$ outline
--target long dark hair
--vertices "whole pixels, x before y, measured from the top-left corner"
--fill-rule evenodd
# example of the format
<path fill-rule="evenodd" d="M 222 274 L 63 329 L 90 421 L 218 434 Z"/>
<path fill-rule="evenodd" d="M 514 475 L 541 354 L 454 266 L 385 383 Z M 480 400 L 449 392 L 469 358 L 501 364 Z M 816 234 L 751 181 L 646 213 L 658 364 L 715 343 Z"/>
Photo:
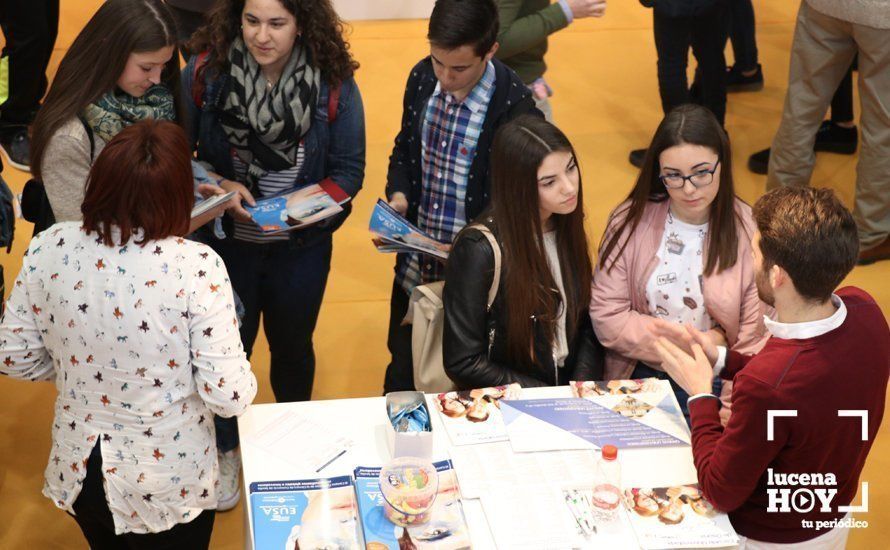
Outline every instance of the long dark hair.
<path fill-rule="evenodd" d="M 79 115 L 87 106 L 114 89 L 126 65 L 130 54 L 134 52 L 152 52 L 168 46 L 174 46 L 174 54 L 162 72 L 162 82 L 172 93 L 177 106 L 178 121 L 184 120 L 184 111 L 181 99 L 179 61 L 175 51 L 177 43 L 175 22 L 168 9 L 161 0 L 109 0 L 103 3 L 76 38 L 63 58 L 47 95 L 34 123 L 31 141 L 31 167 L 35 177 L 41 178 L 41 161 L 47 145 L 54 133 L 69 120 Z"/>
<path fill-rule="evenodd" d="M 287 11 L 294 15 L 301 31 L 301 42 L 308 48 L 310 61 L 319 70 L 330 85 L 337 85 L 351 77 L 359 66 L 350 53 L 349 46 L 344 37 L 345 25 L 337 14 L 329 0 L 278 0 Z M 188 43 L 188 48 L 192 51 L 199 52 L 210 51 L 208 70 L 223 71 L 228 62 L 228 52 L 232 43 L 240 33 L 242 13 L 244 9 L 245 0 L 218 0 L 207 16 L 207 23 L 196 32 Z"/>
<path fill-rule="evenodd" d="M 685 144 L 702 146 L 716 152 L 721 165 L 721 173 L 718 191 L 710 209 L 706 259 L 703 271 L 706 276 L 720 272 L 735 265 L 738 252 L 737 216 L 734 205 L 736 199 L 733 183 L 731 150 L 727 135 L 711 112 L 706 108 L 692 104 L 686 104 L 673 109 L 659 125 L 648 148 L 640 174 L 624 205 L 618 208 L 611 214 L 608 227 L 622 215 L 623 219 L 615 229 L 608 229 L 601 243 L 599 263 L 602 269 L 611 270 L 630 239 L 623 234 L 629 226 L 628 235 L 636 230 L 648 202 L 660 202 L 670 199 L 667 190 L 660 179 L 660 154 L 668 148 Z M 613 262 L 607 267 L 607 260 L 611 257 Z"/>
<path fill-rule="evenodd" d="M 534 363 L 535 319 L 550 342 L 554 342 L 560 308 L 564 306 L 566 314 L 566 332 L 570 340 L 577 329 L 579 319 L 589 306 L 592 270 L 587 237 L 584 226 L 583 191 L 579 176 L 577 206 L 571 214 L 553 216 L 559 261 L 565 293 L 565 304 L 561 299 L 547 260 L 539 211 L 538 170 L 545 158 L 553 152 L 568 152 L 577 160 L 575 151 L 568 139 L 557 127 L 537 117 L 526 115 L 500 127 L 495 137 L 491 154 L 492 198 L 487 215 L 493 218 L 504 253 L 503 276 L 507 317 L 507 354 L 518 367 L 529 370 Z"/>

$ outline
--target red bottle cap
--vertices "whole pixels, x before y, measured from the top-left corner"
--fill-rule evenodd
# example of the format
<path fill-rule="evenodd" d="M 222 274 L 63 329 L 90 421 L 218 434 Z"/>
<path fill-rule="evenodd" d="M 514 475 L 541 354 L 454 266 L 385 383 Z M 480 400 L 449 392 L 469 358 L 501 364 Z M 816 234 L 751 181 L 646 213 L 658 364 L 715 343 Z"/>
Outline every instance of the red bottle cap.
<path fill-rule="evenodd" d="M 617 453 L 618 451 L 616 447 L 612 445 L 606 445 L 602 447 L 602 458 L 606 460 L 615 460 L 617 457 Z"/>

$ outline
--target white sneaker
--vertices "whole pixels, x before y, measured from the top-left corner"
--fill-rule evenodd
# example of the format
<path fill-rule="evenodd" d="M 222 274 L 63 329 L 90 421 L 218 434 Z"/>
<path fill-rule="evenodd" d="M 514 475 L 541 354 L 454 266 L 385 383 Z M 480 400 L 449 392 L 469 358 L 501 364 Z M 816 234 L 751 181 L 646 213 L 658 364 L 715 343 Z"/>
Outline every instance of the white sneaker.
<path fill-rule="evenodd" d="M 240 479 L 241 462 L 240 449 L 236 449 L 223 453 L 218 452 L 218 457 L 220 474 L 218 491 L 218 501 L 217 512 L 222 512 L 230 510 L 236 506 L 240 499 L 241 494 Z"/>

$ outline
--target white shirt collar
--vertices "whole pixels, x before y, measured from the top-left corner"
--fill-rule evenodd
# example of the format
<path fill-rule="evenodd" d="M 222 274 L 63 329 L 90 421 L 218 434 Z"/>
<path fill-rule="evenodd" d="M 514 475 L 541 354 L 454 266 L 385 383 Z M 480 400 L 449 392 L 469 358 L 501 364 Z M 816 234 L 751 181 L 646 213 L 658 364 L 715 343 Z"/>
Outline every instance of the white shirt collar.
<path fill-rule="evenodd" d="M 841 326 L 845 320 L 847 314 L 847 310 L 844 303 L 836 294 L 832 294 L 831 299 L 832 304 L 836 306 L 837 310 L 830 316 L 824 319 L 799 323 L 784 323 L 775 321 L 764 315 L 764 322 L 766 327 L 773 336 L 784 339 L 804 339 L 813 338 L 827 333 Z"/>

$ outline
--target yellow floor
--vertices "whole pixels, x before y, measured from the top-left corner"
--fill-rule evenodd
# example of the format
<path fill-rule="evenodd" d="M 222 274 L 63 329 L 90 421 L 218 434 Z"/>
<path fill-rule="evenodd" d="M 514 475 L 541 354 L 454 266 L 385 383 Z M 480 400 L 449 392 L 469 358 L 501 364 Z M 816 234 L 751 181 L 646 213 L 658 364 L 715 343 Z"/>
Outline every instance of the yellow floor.
<path fill-rule="evenodd" d="M 354 215 L 336 235 L 333 269 L 316 334 L 318 365 L 314 399 L 379 395 L 383 376 L 388 357 L 385 342 L 393 257 L 375 253 L 366 229 L 373 202 L 383 193 L 388 154 L 399 123 L 404 81 L 411 66 L 427 52 L 425 21 L 354 23 L 351 45 L 362 66 L 357 76 L 364 98 L 368 138 L 366 187 L 356 200 Z M 548 80 L 557 93 L 553 99 L 556 120 L 572 140 L 580 156 L 591 236 L 598 243 L 608 212 L 627 194 L 636 172 L 625 160 L 630 149 L 645 146 L 662 115 L 658 98 L 650 12 L 634 1 L 610 2 L 605 20 L 581 20 L 551 40 Z M 0 548 L 87 548 L 74 522 L 40 494 L 43 471 L 50 445 L 50 428 L 55 387 L 47 384 L 31 384 L 2 378 L 0 386 L 0 519 Z M 734 142 L 738 194 L 751 203 L 764 191 L 764 177 L 752 175 L 744 167 L 747 155 L 769 145 L 779 121 L 785 88 L 796 3 L 755 0 L 759 49 L 767 84 L 762 92 L 730 96 L 726 124 Z M 863 480 L 869 482 L 871 512 L 856 516 L 869 522 L 869 527 L 851 534 L 849 549 L 885 548 L 890 532 L 890 439 L 886 422 L 867 462 Z M 856 158 L 820 153 L 813 183 L 837 189 L 846 204 L 852 206 Z M 60 34 L 50 68 L 51 74 L 78 31 L 102 2 L 98 0 L 62 0 Z M 867 289 L 890 315 L 890 261 L 854 270 L 847 282 Z M 244 535 L 242 505 L 217 517 L 212 547 L 216 549 L 241 549 Z M 12 254 L 1 256 L 9 285 L 18 271 L 32 228 L 21 220 Z M 261 383 L 257 403 L 273 401 L 268 381 L 268 352 L 261 338 L 253 364 Z M 27 176 L 8 167 L 2 176 L 19 192 Z"/>

